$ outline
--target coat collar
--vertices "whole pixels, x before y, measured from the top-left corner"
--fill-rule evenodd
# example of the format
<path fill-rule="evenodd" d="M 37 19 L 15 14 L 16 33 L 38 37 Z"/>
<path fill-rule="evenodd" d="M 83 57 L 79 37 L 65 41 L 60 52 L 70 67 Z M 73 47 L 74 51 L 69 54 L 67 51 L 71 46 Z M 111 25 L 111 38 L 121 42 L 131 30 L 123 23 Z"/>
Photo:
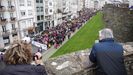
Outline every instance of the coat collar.
<path fill-rule="evenodd" d="M 114 42 L 114 39 L 112 38 L 105 38 L 107 39 L 103 39 L 98 42 Z"/>

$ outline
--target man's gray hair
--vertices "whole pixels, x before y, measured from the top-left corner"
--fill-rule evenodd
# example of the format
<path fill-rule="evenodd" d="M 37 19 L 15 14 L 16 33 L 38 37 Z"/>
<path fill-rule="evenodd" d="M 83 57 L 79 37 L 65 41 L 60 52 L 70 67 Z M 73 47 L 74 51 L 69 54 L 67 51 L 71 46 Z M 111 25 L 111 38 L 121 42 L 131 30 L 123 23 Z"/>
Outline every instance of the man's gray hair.
<path fill-rule="evenodd" d="M 108 38 L 114 38 L 113 33 L 113 31 L 112 30 L 108 28 L 105 28 L 99 31 L 100 40 Z"/>

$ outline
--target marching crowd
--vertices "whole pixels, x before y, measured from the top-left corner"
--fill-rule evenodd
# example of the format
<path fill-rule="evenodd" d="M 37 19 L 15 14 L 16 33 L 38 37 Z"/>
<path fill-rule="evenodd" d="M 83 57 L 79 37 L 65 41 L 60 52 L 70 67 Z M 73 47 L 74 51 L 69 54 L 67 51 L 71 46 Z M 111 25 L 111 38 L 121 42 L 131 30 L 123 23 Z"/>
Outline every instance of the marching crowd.
<path fill-rule="evenodd" d="M 95 13 L 90 10 L 85 10 L 84 12 L 80 13 L 79 17 L 75 18 L 70 21 L 69 19 L 69 21 L 65 20 L 62 24 L 58 25 L 55 27 L 47 27 L 45 31 L 41 32 L 43 33 L 34 37 L 34 41 L 36 41 L 43 44 L 47 45 L 48 49 L 49 48 L 52 46 L 54 46 L 54 48 L 58 48 L 66 38 L 70 39 L 72 33 L 76 31 L 75 30 L 79 29 L 82 25 L 94 15 L 94 14 Z"/>

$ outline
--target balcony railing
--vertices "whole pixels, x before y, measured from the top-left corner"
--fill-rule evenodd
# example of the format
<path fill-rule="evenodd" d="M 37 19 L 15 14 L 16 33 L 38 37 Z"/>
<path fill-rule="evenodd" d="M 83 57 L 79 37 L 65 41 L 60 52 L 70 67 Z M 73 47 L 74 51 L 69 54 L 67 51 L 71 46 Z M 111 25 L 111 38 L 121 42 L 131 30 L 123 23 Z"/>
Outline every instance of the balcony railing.
<path fill-rule="evenodd" d="M 4 31 L 2 33 L 3 38 L 4 37 L 6 37 L 10 35 L 10 31 L 8 30 Z"/>
<path fill-rule="evenodd" d="M 15 29 L 12 29 L 12 34 L 17 34 L 17 28 L 13 28 Z"/>
<path fill-rule="evenodd" d="M 7 19 L 5 18 L 0 18 L 0 24 L 2 25 L 7 23 Z"/>
<path fill-rule="evenodd" d="M 15 11 L 15 7 L 13 6 L 8 6 L 8 11 L 10 12 L 14 12 Z"/>
<path fill-rule="evenodd" d="M 5 12 L 6 9 L 5 6 L 0 6 L 0 12 Z"/>
<path fill-rule="evenodd" d="M 10 20 L 11 24 L 12 23 L 16 21 L 16 18 L 15 17 L 11 17 Z"/>

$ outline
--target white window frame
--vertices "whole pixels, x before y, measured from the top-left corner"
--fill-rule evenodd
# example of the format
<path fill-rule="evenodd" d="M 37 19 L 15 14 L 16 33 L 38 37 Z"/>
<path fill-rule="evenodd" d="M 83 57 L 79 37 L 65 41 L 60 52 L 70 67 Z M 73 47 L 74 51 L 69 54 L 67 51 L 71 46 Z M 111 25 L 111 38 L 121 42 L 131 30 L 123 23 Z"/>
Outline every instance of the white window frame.
<path fill-rule="evenodd" d="M 27 4 L 28 6 L 32 6 L 32 1 L 31 0 L 27 0 Z"/>
<path fill-rule="evenodd" d="M 21 10 L 20 12 L 20 16 L 23 17 L 27 16 L 26 15 L 26 10 Z M 25 16 L 24 14 L 25 12 Z"/>
<path fill-rule="evenodd" d="M 33 15 L 32 11 L 33 12 L 32 10 L 28 10 L 28 16 L 29 16 Z"/>
<path fill-rule="evenodd" d="M 25 0 L 19 0 L 19 6 L 25 6 Z"/>

